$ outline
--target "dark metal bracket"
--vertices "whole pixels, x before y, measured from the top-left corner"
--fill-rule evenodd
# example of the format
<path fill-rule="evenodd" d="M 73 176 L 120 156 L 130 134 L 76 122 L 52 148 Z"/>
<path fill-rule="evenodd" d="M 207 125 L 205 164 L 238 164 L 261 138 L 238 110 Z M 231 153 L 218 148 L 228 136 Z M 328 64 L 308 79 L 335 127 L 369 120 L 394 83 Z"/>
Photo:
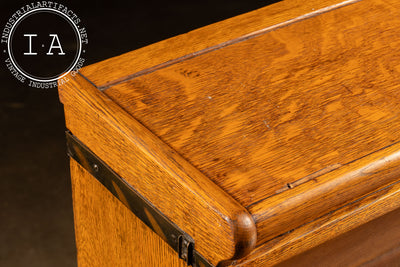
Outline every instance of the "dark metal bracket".
<path fill-rule="evenodd" d="M 188 265 L 196 267 L 204 266 L 205 267 L 214 267 L 206 259 L 195 250 L 195 243 L 192 237 L 187 234 L 165 216 L 147 200 L 142 196 L 121 177 L 117 174 L 73 135 L 67 130 L 66 134 L 68 155 L 76 161 L 94 177 L 101 183 L 117 198 L 137 216 L 141 220 L 156 233 L 178 253 L 179 258 L 183 259 Z"/>

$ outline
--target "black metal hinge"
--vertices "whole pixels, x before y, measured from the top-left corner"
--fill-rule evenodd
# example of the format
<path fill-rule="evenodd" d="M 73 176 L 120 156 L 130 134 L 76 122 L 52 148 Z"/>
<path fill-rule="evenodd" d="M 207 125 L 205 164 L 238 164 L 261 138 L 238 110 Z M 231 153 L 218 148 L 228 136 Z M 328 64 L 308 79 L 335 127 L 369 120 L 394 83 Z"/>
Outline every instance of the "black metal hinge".
<path fill-rule="evenodd" d="M 122 178 L 117 174 L 74 136 L 67 130 L 66 134 L 68 155 L 76 161 L 94 177 L 101 183 L 117 198 L 137 216 L 143 222 L 156 233 L 176 251 L 181 259 L 185 261 L 188 265 L 196 267 L 202 266 L 207 267 L 214 267 L 206 259 L 195 250 L 195 243 L 192 237 L 187 234 L 165 216 L 147 200 L 142 196 Z"/>

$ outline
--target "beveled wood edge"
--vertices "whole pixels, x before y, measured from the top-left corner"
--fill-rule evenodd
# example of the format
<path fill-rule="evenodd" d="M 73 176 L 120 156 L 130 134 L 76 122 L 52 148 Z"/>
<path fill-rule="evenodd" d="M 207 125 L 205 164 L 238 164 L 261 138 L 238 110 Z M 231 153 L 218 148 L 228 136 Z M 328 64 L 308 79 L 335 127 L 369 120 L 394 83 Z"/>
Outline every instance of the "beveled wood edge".
<path fill-rule="evenodd" d="M 240 15 L 191 31 L 138 49 L 82 68 L 79 72 L 101 90 L 105 90 L 111 86 L 157 70 L 182 61 L 228 46 L 292 24 L 301 21 L 362 0 L 348 0 L 312 1 L 308 0 L 301 3 L 298 1 L 283 1 Z M 219 35 L 215 33 L 223 34 L 223 37 Z"/>
<path fill-rule="evenodd" d="M 258 245 L 262 244 L 275 237 L 310 221 L 349 202 L 390 183 L 400 180 L 400 141 L 354 161 L 350 162 L 312 179 L 291 189 L 263 200 L 253 205 L 247 207 L 255 220 L 257 225 L 258 241 Z"/>
<path fill-rule="evenodd" d="M 69 81 L 59 85 L 59 94 L 60 100 L 64 105 L 67 128 L 110 167 L 127 181 L 165 215 L 187 233 L 195 239 L 196 250 L 216 266 L 221 260 L 225 262 L 243 257 L 254 249 L 256 242 L 256 227 L 253 219 L 247 210 L 200 172 L 133 118 L 103 93 L 79 75 L 73 76 L 69 74 Z M 143 174 L 143 182 L 135 178 L 135 166 L 152 166 L 151 170 L 144 168 L 140 170 Z M 172 188 L 176 190 L 170 194 L 159 194 L 160 186 L 168 189 Z M 119 157 L 123 152 L 125 157 Z M 172 205 L 175 209 L 169 209 Z"/>
<path fill-rule="evenodd" d="M 126 207 L 141 221 L 151 230 L 155 233 L 178 254 L 179 258 L 184 259 L 188 265 L 207 267 L 214 267 L 209 262 L 192 247 L 194 240 L 167 218 L 149 202 L 112 170 L 99 158 L 74 136 L 68 131 L 66 132 L 67 146 L 67 153 L 71 159 L 71 164 L 73 160 L 78 164 L 95 179 L 99 182 L 120 202 Z M 184 246 L 193 249 L 183 250 L 178 244 L 188 244 Z"/>
<path fill-rule="evenodd" d="M 249 255 L 238 261 L 236 266 L 248 267 L 251 266 L 272 266 L 317 246 L 336 237 L 392 211 L 400 208 L 400 180 L 394 183 L 381 188 L 377 190 L 324 215 L 316 219 L 309 223 L 303 225 L 273 239 L 263 245 L 258 247 Z"/>

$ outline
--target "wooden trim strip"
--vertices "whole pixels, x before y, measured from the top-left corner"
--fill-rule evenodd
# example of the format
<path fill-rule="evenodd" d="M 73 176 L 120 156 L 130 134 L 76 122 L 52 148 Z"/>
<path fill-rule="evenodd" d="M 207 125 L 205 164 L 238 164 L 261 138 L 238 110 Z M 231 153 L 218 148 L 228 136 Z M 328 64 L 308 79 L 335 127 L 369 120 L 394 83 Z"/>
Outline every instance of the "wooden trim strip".
<path fill-rule="evenodd" d="M 299 1 L 287 0 L 282 1 L 248 13 L 241 15 L 189 32 L 127 53 L 86 67 L 81 70 L 82 75 L 84 76 L 100 89 L 104 90 L 113 85 L 154 71 L 184 60 L 219 49 L 226 46 L 258 36 L 265 33 L 320 14 L 360 1 L 361 0 L 348 0 L 344 1 L 336 0 L 321 1 L 317 0 L 303 0 Z"/>
<path fill-rule="evenodd" d="M 298 226 L 308 222 L 320 216 L 328 211 L 331 211 L 363 195 L 376 190 L 381 187 L 399 180 L 400 178 L 400 143 L 396 143 L 392 145 L 368 155 L 360 159 L 351 162 L 311 180 L 294 188 L 273 196 L 248 207 L 256 222 L 257 226 L 259 244 L 263 243 Z"/>
<path fill-rule="evenodd" d="M 180 228 L 192 237 L 196 243 L 196 250 L 214 265 L 223 260 L 240 258 L 248 254 L 256 245 L 256 231 L 254 222 L 247 210 L 169 147 L 160 140 L 100 91 L 79 75 L 75 76 L 69 75 L 69 82 L 59 86 L 60 101 L 64 104 L 67 128 L 111 168 Z"/>
<path fill-rule="evenodd" d="M 244 259 L 240 260 L 237 266 L 245 267 L 254 266 L 272 266 L 317 246 L 327 241 L 388 213 L 396 209 L 400 208 L 400 181 L 382 188 L 327 214 L 277 237 L 256 249 Z"/>

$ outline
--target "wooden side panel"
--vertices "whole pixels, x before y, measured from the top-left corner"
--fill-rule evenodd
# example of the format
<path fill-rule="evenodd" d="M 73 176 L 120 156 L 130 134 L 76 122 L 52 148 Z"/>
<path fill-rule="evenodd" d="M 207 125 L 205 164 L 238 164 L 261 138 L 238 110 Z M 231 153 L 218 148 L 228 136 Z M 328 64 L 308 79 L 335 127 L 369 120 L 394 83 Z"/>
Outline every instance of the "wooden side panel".
<path fill-rule="evenodd" d="M 73 193 L 73 202 L 78 264 L 81 267 L 112 266 L 134 266 L 141 267 L 146 266 L 153 267 L 164 266 L 185 267 L 186 263 L 178 257 L 177 253 L 155 233 L 150 229 L 117 199 L 102 185 L 75 161 L 72 158 L 70 162 Z"/>
<path fill-rule="evenodd" d="M 324 266 L 324 267 L 347 266 L 400 266 L 400 208 L 390 213 L 372 221 L 306 252 L 280 264 L 276 267 L 300 267 L 304 266 L 313 267 Z"/>
<path fill-rule="evenodd" d="M 256 239 L 256 231 L 254 221 L 247 211 L 226 193 L 196 169 L 129 115 L 100 91 L 79 75 L 75 77 L 69 76 L 70 82 L 59 87 L 61 102 L 64 104 L 67 128 L 92 151 L 158 209 L 181 229 L 191 236 L 195 241 L 196 250 L 213 264 L 233 258 L 239 258 L 247 254 L 255 247 Z"/>
<path fill-rule="evenodd" d="M 284 0 L 269 6 L 210 25 L 157 43 L 86 67 L 80 71 L 98 87 L 106 87 L 116 82 L 122 81 L 128 78 L 139 74 L 143 72 L 151 71 L 152 67 L 165 64 L 169 64 L 176 59 L 191 57 L 210 49 L 232 42 L 233 39 L 240 38 L 245 38 L 245 35 L 260 31 L 267 31 L 275 27 L 280 27 L 308 17 L 313 16 L 344 5 L 359 1 L 357 0 L 327 0 L 323 1 L 319 0 Z"/>

